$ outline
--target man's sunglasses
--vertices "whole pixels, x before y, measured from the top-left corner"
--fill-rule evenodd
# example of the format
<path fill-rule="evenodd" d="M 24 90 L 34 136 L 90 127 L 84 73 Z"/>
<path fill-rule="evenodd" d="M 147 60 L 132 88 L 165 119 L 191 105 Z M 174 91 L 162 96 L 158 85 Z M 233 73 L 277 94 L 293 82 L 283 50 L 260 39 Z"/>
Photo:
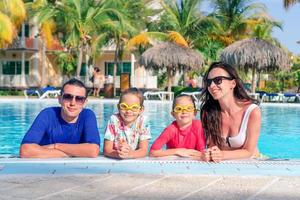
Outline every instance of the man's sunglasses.
<path fill-rule="evenodd" d="M 85 103 L 86 99 L 86 97 L 82 96 L 75 96 L 71 94 L 66 93 L 65 92 L 62 96 L 63 101 L 72 102 L 75 97 L 75 100 L 77 104 L 81 104 Z"/>
<path fill-rule="evenodd" d="M 215 85 L 220 85 L 222 82 L 222 80 L 232 80 L 235 78 L 222 76 L 218 76 L 212 79 L 207 79 L 206 82 L 208 88 L 210 86 L 213 81 Z"/>

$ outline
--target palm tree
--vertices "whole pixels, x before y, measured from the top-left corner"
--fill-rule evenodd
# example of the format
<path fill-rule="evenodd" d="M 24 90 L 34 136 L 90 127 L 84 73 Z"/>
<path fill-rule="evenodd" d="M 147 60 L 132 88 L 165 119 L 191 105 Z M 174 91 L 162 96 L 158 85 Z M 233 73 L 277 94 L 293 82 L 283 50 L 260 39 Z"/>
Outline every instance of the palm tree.
<path fill-rule="evenodd" d="M 26 13 L 25 6 L 22 0 L 4 0 L 0 1 L 0 48 L 4 48 L 7 44 L 11 44 L 15 36 L 17 35 L 18 29 L 25 19 L 26 17 Z"/>
<path fill-rule="evenodd" d="M 263 16 L 259 16 L 256 20 L 255 18 L 254 22 L 251 27 L 251 32 L 252 30 L 251 36 L 257 38 L 265 40 L 270 42 L 274 44 L 274 45 L 281 46 L 279 41 L 276 38 L 272 37 L 272 32 L 274 28 L 277 28 L 282 29 L 282 24 L 279 22 L 274 20 L 268 16 L 261 15 Z"/>
<path fill-rule="evenodd" d="M 37 6 L 34 13 L 37 17 L 41 25 L 48 22 L 52 19 L 55 23 L 59 32 L 64 33 L 63 38 L 62 38 L 65 45 L 69 50 L 75 50 L 78 52 L 77 59 L 77 67 L 76 74 L 79 78 L 80 75 L 82 62 L 84 53 L 86 56 L 86 64 L 88 64 L 93 47 L 99 48 L 99 44 L 104 45 L 103 41 L 107 33 L 103 32 L 104 28 L 112 26 L 116 21 L 122 21 L 122 15 L 116 8 L 110 7 L 111 5 L 109 0 L 98 1 L 96 0 L 64 0 L 47 3 L 45 0 L 43 5 Z"/>
<path fill-rule="evenodd" d="M 149 26 L 149 31 L 157 31 L 165 33 L 171 31 L 175 31 L 182 35 L 185 39 L 190 47 L 192 47 L 195 40 L 199 38 L 199 33 L 202 33 L 202 30 L 200 28 L 200 24 L 206 19 L 199 10 L 202 0 L 191 0 L 169 1 L 165 1 L 161 0 L 160 3 L 163 9 L 162 10 L 160 18 L 158 22 L 153 22 Z"/>
<path fill-rule="evenodd" d="M 203 32 L 201 28 L 201 24 L 207 19 L 202 15 L 199 9 L 202 0 L 195 0 L 167 1 L 161 0 L 159 2 L 162 8 L 156 19 L 148 23 L 147 28 L 147 32 L 143 32 L 137 35 L 130 40 L 127 46 L 135 51 L 136 51 L 140 54 L 155 43 L 157 40 L 164 41 L 170 41 L 183 46 L 190 48 L 194 48 L 195 41 L 202 39 Z M 172 78 L 168 72 L 169 86 L 172 81 Z"/>
<path fill-rule="evenodd" d="M 115 45 L 114 64 L 113 76 L 114 78 L 114 83 L 116 83 L 117 68 L 122 59 L 127 43 L 133 36 L 146 28 L 145 24 L 147 23 L 148 17 L 152 12 L 147 6 L 153 0 L 142 0 L 138 1 L 134 0 L 115 0 L 110 2 L 112 7 L 118 8 L 119 12 L 123 14 L 122 21 L 114 21 L 114 23 L 111 23 L 111 26 L 107 28 L 108 34 L 108 39 L 109 43 Z M 116 94 L 116 87 L 114 87 L 114 97 Z"/>
<path fill-rule="evenodd" d="M 284 7 L 287 9 L 291 6 L 292 6 L 297 3 L 300 3 L 300 0 L 284 0 L 283 3 L 284 3 Z"/>
<path fill-rule="evenodd" d="M 250 36 L 251 31 L 250 27 L 254 24 L 252 23 L 257 24 L 257 19 L 258 13 L 260 14 L 264 12 L 265 8 L 263 4 L 255 3 L 251 3 L 251 0 L 212 0 L 212 5 L 214 8 L 214 12 L 210 15 L 218 22 L 214 29 L 215 34 L 213 36 L 215 39 L 220 41 L 226 46 L 234 42 L 245 38 Z"/>

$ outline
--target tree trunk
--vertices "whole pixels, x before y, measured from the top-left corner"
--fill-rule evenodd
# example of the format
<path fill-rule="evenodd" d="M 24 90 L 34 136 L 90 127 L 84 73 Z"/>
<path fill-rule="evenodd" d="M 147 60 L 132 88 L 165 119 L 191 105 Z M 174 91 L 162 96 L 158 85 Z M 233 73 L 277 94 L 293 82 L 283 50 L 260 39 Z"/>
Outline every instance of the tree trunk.
<path fill-rule="evenodd" d="M 181 85 L 186 86 L 188 86 L 188 84 L 187 84 L 190 78 L 187 70 L 185 68 L 183 71 L 183 84 Z"/>
<path fill-rule="evenodd" d="M 117 74 L 118 58 L 118 45 L 117 45 L 114 58 L 114 62 L 113 77 L 113 83 L 114 87 L 113 88 L 113 94 L 115 98 L 116 95 L 116 82 L 117 76 L 116 78 Z"/>
<path fill-rule="evenodd" d="M 82 63 L 83 51 L 83 47 L 84 46 L 80 45 L 78 56 L 77 66 L 76 77 L 79 78 L 80 78 L 81 67 Z"/>
<path fill-rule="evenodd" d="M 25 69 L 25 52 L 23 49 L 22 53 L 21 68 L 21 87 L 26 88 L 27 86 L 26 82 Z"/>
<path fill-rule="evenodd" d="M 85 77 L 85 86 L 86 84 L 86 87 L 89 82 L 89 72 L 88 74 L 89 68 L 88 69 L 89 65 L 89 58 L 90 58 L 88 53 L 87 52 L 86 50 L 85 59 L 85 64 L 86 62 L 85 69 L 86 72 Z"/>
<path fill-rule="evenodd" d="M 258 87 L 258 90 L 261 90 L 260 86 L 261 78 L 261 71 L 258 71 L 257 76 L 257 82 L 256 86 Z"/>
<path fill-rule="evenodd" d="M 45 43 L 42 39 L 42 60 L 41 58 L 42 66 L 42 74 L 41 87 L 43 87 L 49 83 L 45 81 L 47 80 L 46 77 L 46 48 Z"/>
<path fill-rule="evenodd" d="M 251 92 L 254 93 L 255 93 L 256 87 L 256 75 L 255 77 L 256 71 L 256 67 L 252 67 L 252 87 Z"/>
<path fill-rule="evenodd" d="M 168 92 L 171 92 L 171 89 L 173 81 L 173 76 L 170 70 L 167 71 L 168 79 Z"/>
<path fill-rule="evenodd" d="M 26 51 L 22 50 L 22 54 L 21 67 L 21 87 L 25 87 L 23 88 L 27 87 L 25 73 L 25 52 Z M 22 23 L 22 30 L 21 35 L 22 33 L 21 38 L 21 44 L 23 48 L 26 48 L 25 39 L 25 25 L 26 24 Z"/>

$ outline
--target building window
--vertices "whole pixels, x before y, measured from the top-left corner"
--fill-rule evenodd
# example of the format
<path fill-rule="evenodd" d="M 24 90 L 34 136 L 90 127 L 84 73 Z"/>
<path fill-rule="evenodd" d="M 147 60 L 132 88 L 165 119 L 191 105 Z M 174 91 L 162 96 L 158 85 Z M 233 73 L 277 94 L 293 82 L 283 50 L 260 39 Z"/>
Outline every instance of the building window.
<path fill-rule="evenodd" d="M 131 63 L 129 62 L 121 62 L 123 63 L 118 63 L 117 72 L 117 76 L 120 76 L 122 72 L 123 73 L 127 73 L 131 74 Z M 105 62 L 105 75 L 109 75 L 113 76 L 113 73 L 114 63 L 110 62 Z"/>
<path fill-rule="evenodd" d="M 29 37 L 29 31 L 30 27 L 29 24 L 25 24 L 24 26 L 26 26 L 24 28 L 25 32 L 24 30 L 25 34 L 24 33 L 25 37 Z M 22 35 L 22 27 L 21 25 L 20 32 L 18 34 L 19 37 L 23 36 Z"/>
<path fill-rule="evenodd" d="M 22 64 L 21 61 L 5 61 L 7 62 L 3 62 L 2 69 L 2 74 L 5 75 L 21 75 L 22 68 Z M 25 61 L 25 75 L 28 75 L 29 73 L 29 61 Z"/>
<path fill-rule="evenodd" d="M 82 63 L 81 67 L 80 76 L 86 76 L 87 75 L 86 64 L 87 63 Z M 76 65 L 76 67 L 77 67 L 77 66 Z"/>

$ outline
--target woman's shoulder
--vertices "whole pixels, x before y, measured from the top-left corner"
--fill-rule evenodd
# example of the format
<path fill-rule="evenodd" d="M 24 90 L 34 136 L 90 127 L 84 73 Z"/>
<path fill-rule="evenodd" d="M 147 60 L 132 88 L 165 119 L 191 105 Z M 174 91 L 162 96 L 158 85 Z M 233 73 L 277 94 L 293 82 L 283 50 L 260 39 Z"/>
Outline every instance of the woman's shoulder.
<path fill-rule="evenodd" d="M 240 102 L 240 105 L 243 109 L 245 111 L 249 110 L 250 111 L 257 109 L 260 110 L 259 105 L 256 105 L 258 104 L 251 102 L 253 101 L 248 101 L 244 102 Z"/>
<path fill-rule="evenodd" d="M 249 120 L 259 118 L 261 117 L 261 112 L 260 108 L 257 104 L 250 102 L 244 105 L 244 116 L 248 116 L 249 118 Z"/>

